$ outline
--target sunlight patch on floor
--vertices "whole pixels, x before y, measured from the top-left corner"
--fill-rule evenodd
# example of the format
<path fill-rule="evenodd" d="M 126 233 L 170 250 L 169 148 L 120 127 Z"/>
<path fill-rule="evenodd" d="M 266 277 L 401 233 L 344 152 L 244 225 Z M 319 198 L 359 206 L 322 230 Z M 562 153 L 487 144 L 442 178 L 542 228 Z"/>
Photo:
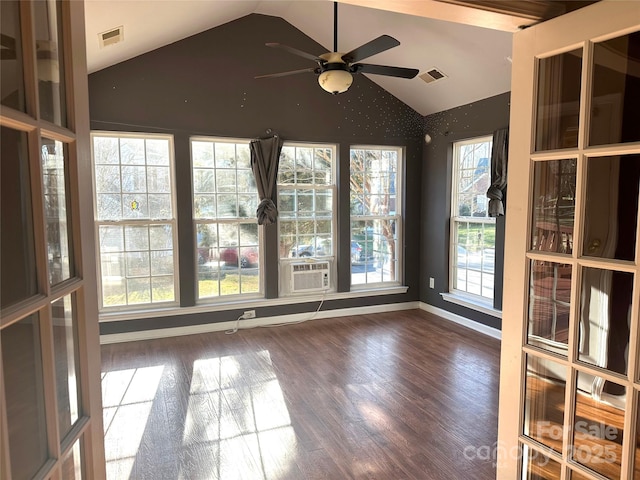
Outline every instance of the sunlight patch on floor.
<path fill-rule="evenodd" d="M 183 437 L 183 449 L 198 451 L 197 462 L 182 462 L 179 479 L 188 480 L 195 478 L 273 478 L 287 471 L 291 462 L 295 461 L 297 450 L 296 437 L 282 391 L 274 371 L 268 351 L 260 351 L 250 355 L 228 356 L 196 360 L 194 364 Z M 256 362 L 261 365 L 256 369 Z"/>
<path fill-rule="evenodd" d="M 103 403 L 103 413 L 105 437 L 105 453 L 107 476 L 109 480 L 129 479 L 145 430 L 147 423 L 164 369 L 164 365 L 150 367 L 106 372 L 102 379 Z"/>

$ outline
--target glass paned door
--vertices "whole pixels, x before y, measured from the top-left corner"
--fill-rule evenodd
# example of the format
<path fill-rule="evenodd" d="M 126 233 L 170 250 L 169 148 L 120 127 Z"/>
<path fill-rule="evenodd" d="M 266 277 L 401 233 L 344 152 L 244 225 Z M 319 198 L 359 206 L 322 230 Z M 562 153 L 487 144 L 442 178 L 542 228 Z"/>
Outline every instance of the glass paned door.
<path fill-rule="evenodd" d="M 590 479 L 640 479 L 638 411 L 640 391 L 638 356 L 640 309 L 640 251 L 638 239 L 640 180 L 640 148 L 638 124 L 640 77 L 632 72 L 640 60 L 640 9 L 631 2 L 601 2 L 515 34 L 510 135 L 509 198 L 507 205 L 507 233 L 499 437 L 498 478 Z"/>
<path fill-rule="evenodd" d="M 83 3 L 58 0 L 2 1 L 2 108 L 0 112 L 0 281 L 0 479 L 5 480 L 40 479 L 44 480 L 105 479 L 100 379 L 99 337 L 91 182 L 88 96 Z"/>

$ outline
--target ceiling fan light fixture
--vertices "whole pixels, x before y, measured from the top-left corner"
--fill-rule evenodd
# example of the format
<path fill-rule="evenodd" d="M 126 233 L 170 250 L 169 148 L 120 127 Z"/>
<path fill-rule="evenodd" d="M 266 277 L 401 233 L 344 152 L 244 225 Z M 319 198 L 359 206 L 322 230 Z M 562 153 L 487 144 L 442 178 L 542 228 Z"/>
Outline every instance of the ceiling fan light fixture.
<path fill-rule="evenodd" d="M 335 52 L 327 52 L 321 55 L 317 56 L 289 46 L 277 43 L 266 43 L 266 46 L 278 48 L 293 54 L 313 61 L 317 63 L 318 67 L 257 76 L 255 78 L 279 77 L 308 72 L 312 72 L 318 75 L 318 82 L 322 89 L 334 95 L 348 91 L 353 81 L 353 74 L 362 73 L 412 79 L 420 72 L 416 69 L 390 66 L 357 63 L 364 59 L 370 57 L 400 45 L 399 41 L 387 35 L 382 35 L 346 53 L 338 52 L 337 29 L 337 16 L 338 2 L 334 2 L 334 48 Z"/>
<path fill-rule="evenodd" d="M 318 78 L 319 85 L 326 91 L 332 94 L 339 94 L 347 91 L 353 82 L 353 77 L 349 71 L 336 69 L 338 70 L 328 70 L 321 73 Z"/>

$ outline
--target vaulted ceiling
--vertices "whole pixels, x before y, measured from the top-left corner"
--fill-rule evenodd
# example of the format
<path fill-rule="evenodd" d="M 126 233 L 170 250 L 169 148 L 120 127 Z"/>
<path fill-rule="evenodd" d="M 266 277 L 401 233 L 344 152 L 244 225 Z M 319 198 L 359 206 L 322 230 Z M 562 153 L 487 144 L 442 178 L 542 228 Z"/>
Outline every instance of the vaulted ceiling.
<path fill-rule="evenodd" d="M 424 0 L 402 1 L 376 0 L 342 0 L 339 5 L 338 28 L 338 49 L 344 53 L 382 34 L 387 34 L 399 40 L 401 45 L 367 59 L 367 63 L 394 65 L 419 69 L 420 75 L 411 80 L 375 75 L 367 76 L 422 115 L 438 112 L 505 92 L 510 90 L 512 32 L 585 5 L 593 1 L 491 0 Z M 333 50 L 333 2 L 325 0 L 265 1 L 235 0 L 85 0 L 88 71 L 93 72 L 252 13 L 257 13 L 281 17 L 328 50 Z M 106 47 L 100 45 L 100 34 L 118 27 L 123 27 L 122 41 Z M 435 67 L 446 77 L 428 84 L 419 77 Z M 300 68 L 300 59 L 291 55 L 293 69 Z M 274 32 L 273 42 L 278 42 L 278 32 Z M 273 84 L 277 89 L 277 79 L 269 79 Z M 324 51 L 308 52 L 318 56 Z"/>

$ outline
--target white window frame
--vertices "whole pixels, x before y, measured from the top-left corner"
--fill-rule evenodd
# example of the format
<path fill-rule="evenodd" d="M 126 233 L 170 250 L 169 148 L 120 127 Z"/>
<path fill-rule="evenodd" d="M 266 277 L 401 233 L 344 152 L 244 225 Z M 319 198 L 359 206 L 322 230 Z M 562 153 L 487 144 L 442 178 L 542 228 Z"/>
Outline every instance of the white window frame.
<path fill-rule="evenodd" d="M 351 159 L 353 150 L 378 151 L 390 151 L 396 153 L 397 157 L 395 176 L 395 208 L 393 214 L 381 214 L 375 215 L 370 212 L 366 214 L 350 214 L 350 226 L 349 231 L 350 243 L 358 240 L 353 238 L 353 222 L 358 221 L 373 222 L 381 220 L 388 220 L 395 221 L 395 259 L 389 259 L 396 266 L 392 277 L 390 271 L 389 276 L 390 280 L 376 281 L 369 281 L 368 271 L 373 271 L 377 268 L 383 269 L 382 275 L 384 279 L 384 265 L 377 265 L 378 261 L 377 256 L 373 261 L 368 258 L 370 254 L 375 256 L 376 250 L 375 246 L 370 253 L 366 245 L 362 246 L 366 252 L 364 261 L 356 263 L 350 254 L 351 290 L 366 289 L 402 285 L 404 277 L 403 246 L 404 246 L 403 237 L 404 228 L 403 213 L 405 148 L 400 146 L 368 145 L 351 145 L 349 157 L 350 171 L 350 199 L 352 194 L 351 169 Z M 353 270 L 355 262 L 358 266 L 363 265 L 365 282 L 354 283 L 354 277 Z M 363 186 L 363 194 L 376 194 L 376 192 L 364 192 Z M 373 235 L 381 235 L 375 231 Z M 374 246 L 376 241 L 371 240 Z"/>
<path fill-rule="evenodd" d="M 460 178 L 459 163 L 460 152 L 462 146 L 484 143 L 489 143 L 487 173 L 489 177 L 488 187 L 491 183 L 491 163 L 492 135 L 461 140 L 453 143 L 453 157 L 451 193 L 450 231 L 449 280 L 449 295 L 443 294 L 444 299 L 470 307 L 495 316 L 499 312 L 493 309 L 493 304 L 495 293 L 495 280 L 491 290 L 491 297 L 485 296 L 462 289 L 456 288 L 456 280 L 458 273 L 458 231 L 457 226 L 461 223 L 468 223 L 480 225 L 493 225 L 495 230 L 495 218 L 488 216 L 488 198 L 486 198 L 486 189 L 483 195 L 487 206 L 485 217 L 464 216 L 458 215 Z M 482 273 L 480 273 L 480 293 L 484 289 Z M 495 244 L 494 245 L 494 270 L 493 274 L 495 279 Z M 480 270 L 484 265 L 484 255 L 482 255 Z"/>
<path fill-rule="evenodd" d="M 176 189 L 175 182 L 175 153 L 173 135 L 159 134 L 106 131 L 91 131 L 91 140 L 92 174 L 94 198 L 94 213 L 96 248 L 96 258 L 99 308 L 101 312 L 133 311 L 143 309 L 161 307 L 165 308 L 178 306 L 180 302 L 179 287 L 178 252 Z M 95 146 L 93 141 L 97 137 L 103 138 L 108 137 L 118 139 L 119 144 L 122 139 L 166 140 L 168 144 L 169 164 L 169 175 L 171 214 L 170 218 L 157 219 L 151 218 L 108 220 L 98 220 L 98 194 L 96 180 Z M 153 301 L 142 303 L 131 303 L 109 306 L 104 306 L 103 289 L 103 280 L 100 228 L 104 226 L 121 226 L 125 228 L 129 226 L 145 226 L 150 227 L 155 225 L 171 225 L 172 234 L 173 280 L 174 299 L 170 301 Z M 122 167 L 120 160 L 116 165 Z M 150 271 L 149 278 L 154 278 Z M 125 280 L 127 279 L 125 265 Z M 145 167 L 149 166 L 145 161 Z M 148 252 L 152 251 L 150 246 Z"/>
<path fill-rule="evenodd" d="M 283 148 L 306 149 L 331 149 L 331 182 L 326 184 L 304 183 L 280 183 L 280 176 L 278 176 L 277 190 L 278 194 L 278 249 L 280 260 L 280 290 L 284 296 L 291 294 L 290 275 L 290 264 L 307 260 L 316 260 L 329 261 L 331 265 L 331 281 L 329 291 L 335 290 L 336 267 L 335 263 L 336 247 L 337 243 L 336 238 L 337 225 L 336 221 L 337 201 L 337 189 L 336 176 L 337 154 L 338 149 L 336 144 L 325 143 L 284 142 Z M 280 254 L 282 237 L 281 224 L 283 217 L 281 210 L 281 194 L 282 190 L 301 190 L 326 191 L 331 193 L 331 227 L 330 238 L 331 252 L 329 253 L 314 250 L 309 257 L 303 256 L 290 256 L 289 252 L 284 256 Z M 314 213 L 306 217 L 310 221 L 327 220 L 322 217 L 318 218 Z M 298 240 L 293 245 L 299 245 Z M 282 170 L 282 162 L 279 169 Z M 297 158 L 296 153 L 293 158 Z"/>
<path fill-rule="evenodd" d="M 236 216 L 238 217 L 197 216 L 195 197 L 198 192 L 195 191 L 195 182 L 194 169 L 203 167 L 195 167 L 193 159 L 193 142 L 203 142 L 213 144 L 214 153 L 216 144 L 245 145 L 249 151 L 250 140 L 246 139 L 219 137 L 191 136 L 190 141 L 190 157 L 191 161 L 193 221 L 195 248 L 196 254 L 195 261 L 196 303 L 199 304 L 228 302 L 233 300 L 262 298 L 264 296 L 263 289 L 263 271 L 260 267 L 263 263 L 263 232 L 257 225 L 256 208 L 247 208 L 246 217 Z M 240 226 L 245 224 L 256 225 L 257 229 L 257 250 L 254 255 L 258 266 L 250 266 L 251 270 L 257 270 L 258 291 L 222 294 L 222 283 L 227 273 L 238 275 L 239 288 L 242 289 L 242 278 L 250 275 L 242 263 L 242 246 L 238 245 L 238 262 L 236 270 L 226 272 L 224 259 L 219 258 L 212 263 L 217 263 L 217 270 L 212 277 L 218 284 L 218 295 L 201 296 L 200 287 L 199 243 L 197 234 L 199 225 L 215 225 L 219 226 L 234 225 Z M 255 195 L 255 206 L 257 207 L 259 200 L 256 188 Z M 214 196 L 220 194 L 216 187 L 216 191 L 206 193 Z M 236 192 L 223 192 L 224 193 L 239 195 L 236 183 Z M 217 168 L 215 164 L 208 168 L 215 172 Z M 221 247 L 218 245 L 218 254 Z M 235 169 L 237 174 L 237 163 Z"/>

